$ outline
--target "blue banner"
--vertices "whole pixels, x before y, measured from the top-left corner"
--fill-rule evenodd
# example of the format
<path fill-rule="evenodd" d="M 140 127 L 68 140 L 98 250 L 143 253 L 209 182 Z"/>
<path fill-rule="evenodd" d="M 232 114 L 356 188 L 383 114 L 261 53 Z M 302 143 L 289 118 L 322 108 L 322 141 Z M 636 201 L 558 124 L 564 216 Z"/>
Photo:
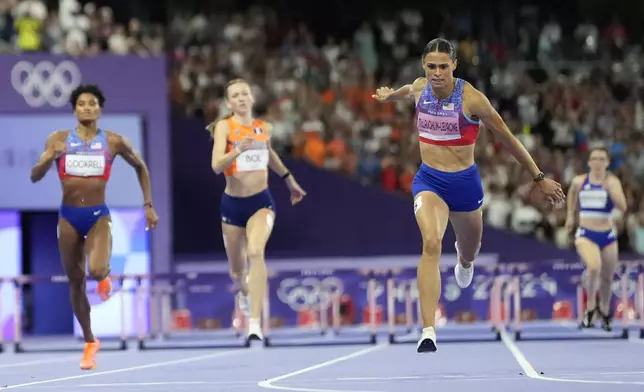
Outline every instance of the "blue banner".
<path fill-rule="evenodd" d="M 354 324 L 367 323 L 369 300 L 367 285 L 370 278 L 375 280 L 374 295 L 378 310 L 385 318 L 387 307 L 387 281 L 393 278 L 396 320 L 404 319 L 407 295 L 411 297 L 413 314 L 416 314 L 418 295 L 415 268 L 403 268 L 396 270 L 386 270 L 328 269 L 273 272 L 269 279 L 269 301 L 271 324 L 281 326 L 297 326 L 305 312 L 312 310 L 319 316 L 320 308 L 330 311 L 331 297 L 336 294 L 344 305 L 350 304 L 353 313 L 350 318 Z M 447 319 L 465 322 L 489 320 L 491 292 L 495 278 L 502 276 L 519 278 L 524 317 L 535 319 L 551 319 L 556 317 L 556 304 L 568 303 L 573 310 L 577 304 L 577 293 L 584 267 L 578 263 L 542 262 L 478 267 L 472 286 L 462 290 L 455 282 L 452 268 L 443 268 L 441 304 Z M 204 273 L 187 281 L 188 293 L 180 308 L 189 309 L 195 327 L 203 317 L 217 320 L 214 324 L 225 328 L 230 327 L 234 308 L 233 297 L 229 294 L 233 289 L 227 274 L 212 274 Z M 637 270 L 630 268 L 627 293 L 632 298 L 636 290 Z M 621 279 L 616 274 L 613 290 L 615 300 L 621 296 Z"/>

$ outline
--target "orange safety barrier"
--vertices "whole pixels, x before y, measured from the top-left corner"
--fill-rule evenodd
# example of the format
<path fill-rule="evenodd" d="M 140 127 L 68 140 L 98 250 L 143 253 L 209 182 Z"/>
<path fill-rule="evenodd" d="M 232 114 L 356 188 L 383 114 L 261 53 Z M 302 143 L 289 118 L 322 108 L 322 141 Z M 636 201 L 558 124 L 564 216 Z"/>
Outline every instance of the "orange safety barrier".
<path fill-rule="evenodd" d="M 192 320 L 190 311 L 187 309 L 180 309 L 172 311 L 173 330 L 188 330 L 192 328 Z"/>
<path fill-rule="evenodd" d="M 377 305 L 375 311 L 375 322 L 376 324 L 380 324 L 384 323 L 384 311 L 382 306 L 381 305 Z M 370 314 L 370 310 L 368 306 L 363 308 L 363 312 L 362 318 L 363 320 L 363 324 L 369 324 L 372 322 Z"/>
<path fill-rule="evenodd" d="M 341 325 L 350 325 L 356 323 L 355 316 L 356 318 L 354 303 L 350 295 L 345 294 L 340 297 L 340 305 L 343 312 L 341 312 Z"/>
<path fill-rule="evenodd" d="M 553 313 L 552 318 L 555 320 L 568 320 L 574 318 L 573 305 L 571 301 L 556 301 L 553 305 Z"/>
<path fill-rule="evenodd" d="M 312 309 L 305 309 L 297 312 L 297 326 L 309 326 L 316 325 L 318 322 L 317 312 Z"/>
<path fill-rule="evenodd" d="M 435 321 L 437 326 L 444 326 L 447 322 L 447 317 L 443 303 L 439 303 L 439 305 L 435 313 Z"/>
<path fill-rule="evenodd" d="M 623 301 L 619 301 L 616 306 L 614 318 L 617 319 L 621 319 L 626 308 L 626 312 L 627 317 L 629 320 L 633 320 L 636 318 L 636 314 L 634 304 L 632 300 L 629 300 L 626 306 L 625 305 Z"/>

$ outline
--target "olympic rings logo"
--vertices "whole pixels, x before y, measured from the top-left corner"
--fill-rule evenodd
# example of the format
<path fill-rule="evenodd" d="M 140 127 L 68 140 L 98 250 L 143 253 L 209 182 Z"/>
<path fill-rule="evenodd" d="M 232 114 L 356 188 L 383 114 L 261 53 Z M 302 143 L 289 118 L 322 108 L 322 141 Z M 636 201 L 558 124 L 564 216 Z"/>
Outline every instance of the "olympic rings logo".
<path fill-rule="evenodd" d="M 277 290 L 277 296 L 280 301 L 287 305 L 293 310 L 297 312 L 304 310 L 311 309 L 316 310 L 329 308 L 332 296 L 342 295 L 344 287 L 342 281 L 338 278 L 329 276 L 321 280 L 314 277 L 310 277 L 301 279 L 295 278 L 287 278 L 281 281 Z"/>
<path fill-rule="evenodd" d="M 20 61 L 13 66 L 10 77 L 13 88 L 21 95 L 29 106 L 34 108 L 41 107 L 47 104 L 50 106 L 59 108 L 67 104 L 72 91 L 81 83 L 82 76 L 79 68 L 73 61 L 63 61 L 58 64 L 48 61 L 41 61 L 35 65 L 26 61 Z"/>

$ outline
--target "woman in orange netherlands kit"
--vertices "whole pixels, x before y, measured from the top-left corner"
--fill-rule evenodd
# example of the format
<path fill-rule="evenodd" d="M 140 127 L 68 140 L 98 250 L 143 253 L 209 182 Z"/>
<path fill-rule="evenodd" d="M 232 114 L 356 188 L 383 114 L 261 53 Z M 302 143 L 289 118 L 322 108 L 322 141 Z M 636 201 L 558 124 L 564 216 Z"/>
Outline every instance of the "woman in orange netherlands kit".
<path fill-rule="evenodd" d="M 146 164 L 125 138 L 113 132 L 98 128 L 97 124 L 105 102 L 104 95 L 96 85 L 81 85 L 71 93 L 70 103 L 79 122 L 75 129 L 52 132 L 47 141 L 45 151 L 31 171 L 31 179 L 33 183 L 42 180 L 55 161 L 62 186 L 63 198 L 58 221 L 58 243 L 61 260 L 69 282 L 71 303 L 74 313 L 80 324 L 86 344 L 80 367 L 84 370 L 94 369 L 96 365 L 95 357 L 100 347 L 100 341 L 94 337 L 91 327 L 90 306 L 86 291 L 86 256 L 90 278 L 98 282 L 97 291 L 103 302 L 110 297 L 112 286 L 109 276 L 112 245 L 111 220 L 109 210 L 105 203 L 105 192 L 114 159 L 118 154 L 136 170 L 145 202 L 146 230 L 156 228 L 158 218 L 152 206 L 150 179 Z"/>
<path fill-rule="evenodd" d="M 275 206 L 268 188 L 268 167 L 285 180 L 291 194 L 292 205 L 299 203 L 306 194 L 270 146 L 270 137 L 272 126 L 268 123 L 252 117 L 252 109 L 254 101 L 249 84 L 240 78 L 229 82 L 226 87 L 225 96 L 227 107 L 232 113 L 207 127 L 214 139 L 211 167 L 218 174 L 223 172 L 226 178 L 226 187 L 222 196 L 220 209 L 224 244 L 229 261 L 231 277 L 240 289 L 238 300 L 240 309 L 248 318 L 248 340 L 263 340 L 260 320 L 263 302 L 267 287 L 267 272 L 265 262 L 265 247 L 273 227 L 275 216 Z M 247 275 L 247 262 L 251 269 Z"/>

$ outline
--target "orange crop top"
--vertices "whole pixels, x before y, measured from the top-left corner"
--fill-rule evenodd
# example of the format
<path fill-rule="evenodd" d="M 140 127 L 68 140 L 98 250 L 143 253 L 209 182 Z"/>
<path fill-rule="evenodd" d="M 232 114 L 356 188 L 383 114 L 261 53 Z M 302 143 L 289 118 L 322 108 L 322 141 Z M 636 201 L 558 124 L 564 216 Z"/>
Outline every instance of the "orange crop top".
<path fill-rule="evenodd" d="M 229 133 L 227 139 L 226 153 L 232 150 L 244 140 L 249 137 L 255 140 L 253 147 L 247 150 L 238 156 L 228 169 L 224 170 L 224 175 L 228 176 L 243 172 L 266 171 L 268 167 L 269 159 L 269 144 L 270 136 L 268 130 L 268 124 L 261 120 L 254 120 L 251 125 L 244 125 L 240 124 L 233 118 L 229 118 L 225 120 L 229 128 Z"/>

